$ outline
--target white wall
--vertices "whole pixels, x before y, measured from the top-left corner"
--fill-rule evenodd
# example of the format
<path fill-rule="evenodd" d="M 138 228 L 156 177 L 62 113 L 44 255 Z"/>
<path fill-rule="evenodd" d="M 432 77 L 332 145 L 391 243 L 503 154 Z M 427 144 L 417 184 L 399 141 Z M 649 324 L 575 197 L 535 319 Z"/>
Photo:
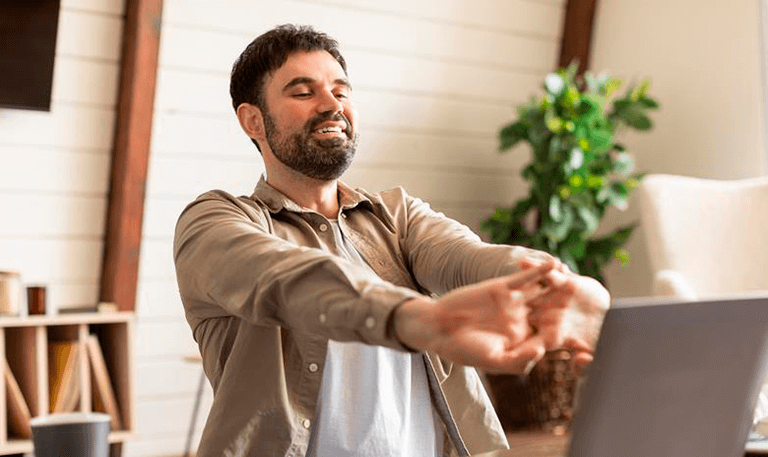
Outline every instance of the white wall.
<path fill-rule="evenodd" d="M 526 152 L 498 155 L 496 137 L 499 128 L 513 117 L 513 108 L 537 91 L 544 74 L 556 64 L 564 2 L 560 0 L 436 0 L 428 1 L 328 0 L 323 1 L 293 0 L 251 1 L 241 0 L 165 0 L 154 127 L 145 216 L 138 303 L 139 436 L 126 447 L 130 456 L 168 455 L 182 451 L 200 367 L 181 361 L 183 355 L 197 351 L 183 317 L 175 281 L 171 253 L 173 227 L 182 207 L 207 189 L 222 188 L 236 194 L 250 194 L 263 169 L 259 154 L 238 127 L 228 96 L 229 71 L 235 58 L 255 36 L 282 22 L 309 23 L 339 39 L 347 61 L 361 122 L 361 142 L 356 161 L 345 180 L 373 191 L 402 184 L 412 193 L 475 228 L 498 205 L 509 204 L 525 192 L 518 177 L 519 165 L 528 160 Z M 211 402 L 207 385 L 200 426 Z"/>
<path fill-rule="evenodd" d="M 106 204 L 109 181 L 110 151 L 113 137 L 122 31 L 124 0 L 61 0 L 51 107 L 51 112 L 0 109 L 0 270 L 18 270 L 26 283 L 42 283 L 48 286 L 49 308 L 96 303 L 98 296 Z"/>
<path fill-rule="evenodd" d="M 655 127 L 650 133 L 625 135 L 624 141 L 637 160 L 638 169 L 653 173 L 665 173 L 721 179 L 734 179 L 764 175 L 768 170 L 763 142 L 762 84 L 761 80 L 759 0 L 604 0 L 599 2 L 592 48 L 592 69 L 607 70 L 613 75 L 636 81 L 649 76 L 653 81 L 652 93 L 661 103 L 661 110 L 654 114 Z M 612 292 L 619 296 L 642 296 L 651 294 L 651 275 L 641 226 L 627 247 L 632 259 L 627 267 L 612 266 L 607 276 Z M 614 226 L 640 219 L 637 202 L 634 198 L 625 213 L 612 212 L 607 226 Z"/>

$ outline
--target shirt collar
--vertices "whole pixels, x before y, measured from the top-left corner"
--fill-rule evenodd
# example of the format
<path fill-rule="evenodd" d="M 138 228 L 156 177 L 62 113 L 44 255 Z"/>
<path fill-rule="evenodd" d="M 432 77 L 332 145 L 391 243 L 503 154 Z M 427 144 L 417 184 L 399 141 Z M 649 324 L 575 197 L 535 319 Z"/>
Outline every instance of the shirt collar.
<path fill-rule="evenodd" d="M 260 201 L 266 205 L 271 213 L 277 213 L 284 209 L 294 212 L 310 212 L 312 211 L 296 203 L 268 183 L 263 174 L 259 180 L 251 197 Z M 339 204 L 341 210 L 352 208 L 363 202 L 372 203 L 369 198 L 340 181 L 338 181 L 338 190 Z"/>

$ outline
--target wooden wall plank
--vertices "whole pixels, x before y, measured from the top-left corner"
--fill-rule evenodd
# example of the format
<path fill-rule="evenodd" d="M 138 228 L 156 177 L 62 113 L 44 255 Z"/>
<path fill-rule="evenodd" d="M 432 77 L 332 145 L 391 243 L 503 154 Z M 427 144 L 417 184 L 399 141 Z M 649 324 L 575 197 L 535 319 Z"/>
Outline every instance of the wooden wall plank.
<path fill-rule="evenodd" d="M 199 377 L 203 366 L 199 363 L 187 362 L 180 357 L 157 360 L 140 361 L 137 366 L 137 377 L 142 380 L 138 385 L 138 394 L 139 399 L 155 400 L 164 397 L 194 395 L 197 390 Z"/>
<path fill-rule="evenodd" d="M 92 281 L 98 277 L 99 259 L 101 253 L 102 243 L 100 239 L 69 239 L 64 242 L 60 239 L 52 238 L 0 238 L 0 247 L 2 270 L 21 271 L 24 282 L 72 281 Z"/>
<path fill-rule="evenodd" d="M 20 145 L 0 145 L 0 157 L 3 157 L 3 166 L 0 166 L 0 190 L 17 193 L 26 192 L 34 195 L 42 193 L 54 193 L 65 195 L 74 193 L 92 196 L 100 195 L 105 196 L 107 192 L 109 171 L 109 158 L 107 153 L 72 151 L 56 148 Z M 24 216 L 20 212 L 17 217 Z"/>
<path fill-rule="evenodd" d="M 138 433 L 144 436 L 150 436 L 157 439 L 164 435 L 177 434 L 185 434 L 189 427 L 193 405 L 194 395 L 153 401 L 144 400 L 138 407 L 139 420 Z M 211 388 L 208 384 L 205 388 L 201 403 L 201 408 L 197 418 L 196 429 L 200 429 L 205 421 L 212 402 Z"/>
<path fill-rule="evenodd" d="M 118 108 L 112 164 L 110 193 L 105 236 L 104 261 L 103 259 L 100 300 L 115 302 L 120 310 L 133 310 L 135 305 L 136 284 L 138 275 L 138 258 L 140 250 L 145 185 L 148 164 L 160 35 L 160 24 L 162 9 L 162 0 L 138 0 L 128 2 L 126 16 L 121 63 L 120 90 L 118 97 Z"/>
<path fill-rule="evenodd" d="M 497 29 L 503 31 L 532 34 L 538 36 L 557 38 L 562 12 L 562 2 L 539 3 L 528 0 L 429 0 L 425 1 L 401 0 L 391 0 L 384 2 L 377 0 L 300 0 L 306 3 L 323 4 L 331 6 L 343 5 L 348 8 L 381 13 L 395 14 L 436 21 L 440 21 L 467 26 L 475 26 Z"/>
<path fill-rule="evenodd" d="M 91 104 L 115 109 L 119 66 L 117 62 L 92 61 L 73 57 L 63 56 L 56 61 L 56 70 L 54 74 L 52 93 L 53 102 L 69 102 Z"/>
<path fill-rule="evenodd" d="M 0 194 L 0 214 L 6 215 L 10 214 L 19 216 L 4 219 L 0 227 L 0 238 L 17 237 L 69 237 L 74 236 L 101 239 L 105 212 L 105 200 L 103 196 L 71 196 L 54 194 L 38 195 L 23 194 L 19 195 L 4 194 Z"/>
<path fill-rule="evenodd" d="M 556 61 L 558 42 L 557 38 L 545 39 L 527 34 L 511 34 L 483 28 L 469 28 L 449 23 L 394 16 L 340 7 L 331 7 L 287 0 L 261 4 L 258 9 L 247 3 L 232 4 L 230 8 L 220 8 L 216 2 L 196 1 L 188 2 L 188 7 L 171 9 L 167 23 L 170 28 L 203 28 L 202 35 L 213 40 L 216 35 L 223 35 L 230 45 L 222 49 L 222 57 L 213 62 L 219 70 L 224 62 L 228 68 L 244 46 L 259 33 L 283 22 L 309 23 L 337 38 L 344 49 L 382 51 L 476 63 L 543 71 L 550 69 Z M 162 62 L 176 66 L 206 65 L 193 53 L 197 46 L 190 46 L 186 49 L 175 45 L 175 40 L 163 49 Z M 204 40 L 199 37 L 194 43 Z M 170 52 L 178 48 L 178 53 Z"/>
<path fill-rule="evenodd" d="M 582 73 L 589 68 L 590 50 L 594 18 L 598 3 L 598 0 L 568 0 L 566 10 L 561 39 L 559 66 L 564 67 L 570 64 L 575 58 L 579 63 L 579 73 Z"/>
<path fill-rule="evenodd" d="M 54 100 L 50 112 L 46 112 L 15 110 L 6 110 L 0 111 L 0 145 L 44 145 L 59 148 L 75 148 L 109 150 L 113 137 L 115 113 L 113 108 L 79 106 Z"/>
<path fill-rule="evenodd" d="M 460 99 L 497 105 L 514 106 L 526 101 L 532 94 L 537 93 L 541 84 L 541 74 L 520 72 L 507 69 L 421 59 L 416 57 L 353 51 L 344 54 L 349 61 L 350 79 L 355 89 L 352 96 L 361 91 L 371 91 L 404 94 L 413 93 L 426 96 Z M 216 113 L 233 117 L 229 96 L 229 74 L 226 68 L 216 71 L 196 71 L 180 68 L 161 70 L 158 76 L 158 96 L 157 105 L 162 109 L 182 109 L 189 112 Z M 188 95 L 192 90 L 198 95 L 193 98 Z"/>
<path fill-rule="evenodd" d="M 99 14 L 95 14 L 83 11 L 62 9 L 59 16 L 59 26 L 56 47 L 56 55 L 77 56 L 116 62 L 120 59 L 121 39 L 121 33 L 123 22 L 121 17 Z M 81 33 L 87 29 L 90 33 Z"/>
<path fill-rule="evenodd" d="M 186 355 L 198 353 L 197 345 L 193 339 L 189 325 L 185 322 L 151 322 L 143 321 L 135 328 L 135 348 L 137 360 L 158 359 L 162 358 L 180 360 Z"/>
<path fill-rule="evenodd" d="M 184 311 L 178 291 L 177 283 L 175 278 L 170 278 L 154 280 L 148 280 L 144 279 L 139 283 L 136 312 L 142 322 L 154 320 L 158 321 L 172 319 L 180 321 L 184 321 Z"/>
<path fill-rule="evenodd" d="M 61 0 L 61 9 L 82 9 L 92 11 L 97 11 L 110 14 L 121 15 L 124 13 L 125 5 L 125 0 Z"/>

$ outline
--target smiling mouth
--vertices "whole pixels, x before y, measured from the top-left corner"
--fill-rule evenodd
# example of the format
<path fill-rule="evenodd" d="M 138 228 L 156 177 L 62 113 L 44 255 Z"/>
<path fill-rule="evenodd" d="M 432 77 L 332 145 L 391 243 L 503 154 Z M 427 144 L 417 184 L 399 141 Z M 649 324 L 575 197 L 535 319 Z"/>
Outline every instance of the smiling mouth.
<path fill-rule="evenodd" d="M 342 128 L 338 126 L 335 126 L 331 127 L 324 127 L 317 129 L 312 132 L 315 134 L 340 134 L 344 133 L 344 132 Z"/>

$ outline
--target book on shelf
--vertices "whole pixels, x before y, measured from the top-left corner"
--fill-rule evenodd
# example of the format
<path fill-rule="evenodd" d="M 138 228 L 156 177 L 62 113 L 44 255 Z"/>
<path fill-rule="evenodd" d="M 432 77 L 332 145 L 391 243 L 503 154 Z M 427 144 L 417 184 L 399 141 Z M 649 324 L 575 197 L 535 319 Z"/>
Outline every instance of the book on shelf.
<path fill-rule="evenodd" d="M 71 412 L 76 409 L 80 398 L 79 371 L 80 344 L 76 341 L 51 342 L 48 347 L 49 367 L 49 383 L 50 409 L 51 413 L 62 412 Z"/>
<path fill-rule="evenodd" d="M 90 335 L 87 340 L 86 344 L 90 368 L 92 389 L 92 400 L 93 410 L 99 412 L 104 412 L 110 416 L 111 430 L 121 430 L 121 421 L 117 401 L 103 354 L 98 338 L 94 335 Z"/>
<path fill-rule="evenodd" d="M 31 415 L 30 410 L 17 381 L 6 359 L 4 362 L 4 376 L 6 384 L 7 415 L 8 423 L 8 430 L 10 435 L 27 439 L 31 438 L 31 424 L 30 426 Z"/>

